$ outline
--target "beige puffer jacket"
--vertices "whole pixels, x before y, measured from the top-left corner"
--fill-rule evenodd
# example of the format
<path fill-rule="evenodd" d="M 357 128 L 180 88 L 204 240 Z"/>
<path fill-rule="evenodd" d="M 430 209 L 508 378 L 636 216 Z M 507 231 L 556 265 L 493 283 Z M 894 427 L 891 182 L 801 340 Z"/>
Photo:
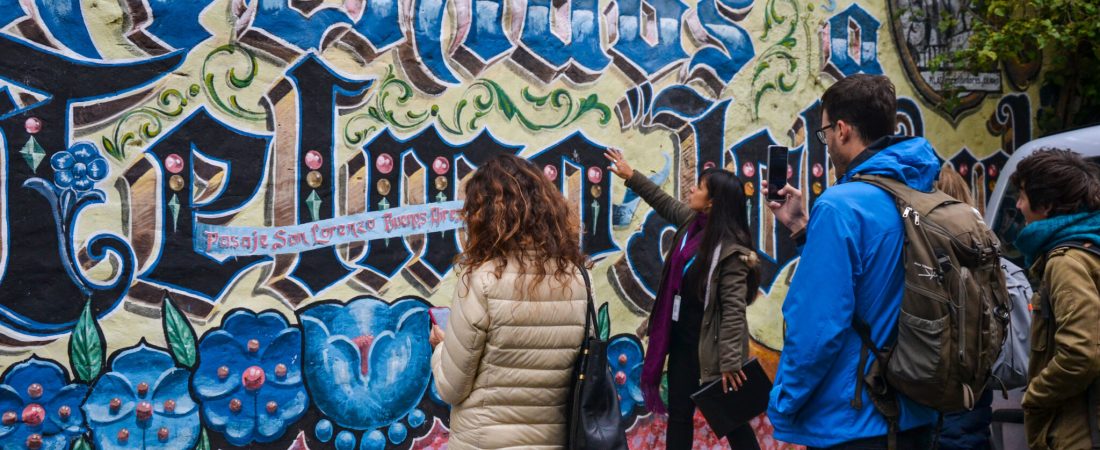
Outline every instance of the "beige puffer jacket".
<path fill-rule="evenodd" d="M 566 406 L 572 371 L 582 341 L 587 293 L 581 273 L 576 270 L 567 287 L 548 275 L 529 298 L 524 287 L 535 275 L 518 272 L 517 264 L 510 261 L 499 280 L 495 277 L 496 264 L 486 264 L 459 278 L 444 341 L 435 348 L 432 359 L 432 369 L 437 390 L 443 399 L 451 405 L 449 448 L 453 450 L 518 448 L 531 449 L 556 449 L 564 447 L 566 438 Z"/>

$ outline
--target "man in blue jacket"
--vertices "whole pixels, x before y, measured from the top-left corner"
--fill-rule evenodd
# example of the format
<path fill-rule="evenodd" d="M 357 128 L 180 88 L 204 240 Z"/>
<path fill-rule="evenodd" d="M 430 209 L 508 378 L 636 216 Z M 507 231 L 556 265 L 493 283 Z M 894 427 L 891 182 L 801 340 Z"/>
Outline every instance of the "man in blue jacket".
<path fill-rule="evenodd" d="M 904 285 L 902 258 L 904 227 L 892 196 L 871 184 L 848 181 L 856 174 L 873 174 L 895 178 L 920 191 L 931 191 L 941 164 L 926 139 L 896 136 L 896 98 L 893 84 L 885 76 L 853 75 L 833 84 L 822 96 L 822 127 L 812 136 L 825 144 L 839 181 L 818 198 L 807 220 L 801 191 L 789 186 L 780 191 L 788 200 L 768 205 L 801 243 L 804 239 L 800 262 L 782 309 L 786 322 L 784 345 L 768 412 L 777 439 L 814 448 L 859 449 L 887 448 L 887 421 L 874 407 L 866 389 L 857 389 L 857 382 L 872 364 L 873 356 L 857 371 L 862 343 L 852 324 L 855 316 L 870 325 L 874 342 L 881 348 L 894 341 Z M 898 441 L 900 449 L 928 449 L 931 445 L 936 412 L 902 396 Z"/>

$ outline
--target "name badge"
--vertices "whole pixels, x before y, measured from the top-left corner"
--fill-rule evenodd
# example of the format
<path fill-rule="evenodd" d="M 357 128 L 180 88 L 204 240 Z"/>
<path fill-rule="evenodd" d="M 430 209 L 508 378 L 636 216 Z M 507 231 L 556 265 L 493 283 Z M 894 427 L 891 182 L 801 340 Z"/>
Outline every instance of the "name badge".
<path fill-rule="evenodd" d="M 681 304 L 681 295 L 674 295 L 674 301 L 672 313 L 672 321 L 678 321 L 679 317 L 680 310 Z"/>

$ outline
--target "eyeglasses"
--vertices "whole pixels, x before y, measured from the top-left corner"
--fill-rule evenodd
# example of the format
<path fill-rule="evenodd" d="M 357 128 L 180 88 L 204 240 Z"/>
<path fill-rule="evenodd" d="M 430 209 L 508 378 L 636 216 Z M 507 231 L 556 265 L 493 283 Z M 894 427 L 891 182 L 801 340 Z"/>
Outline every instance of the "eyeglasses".
<path fill-rule="evenodd" d="M 820 128 L 815 132 L 817 138 L 822 145 L 827 145 L 826 139 L 826 135 L 825 131 L 836 126 L 836 122 L 831 124 Z"/>

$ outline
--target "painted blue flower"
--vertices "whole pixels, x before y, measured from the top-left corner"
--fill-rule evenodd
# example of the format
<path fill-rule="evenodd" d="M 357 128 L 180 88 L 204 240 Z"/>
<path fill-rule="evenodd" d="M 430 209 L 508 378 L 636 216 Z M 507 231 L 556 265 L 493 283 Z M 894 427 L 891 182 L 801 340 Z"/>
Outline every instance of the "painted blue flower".
<path fill-rule="evenodd" d="M 59 189 L 72 189 L 79 192 L 85 192 L 91 190 L 97 181 L 103 180 L 108 174 L 109 169 L 106 159 L 101 156 L 98 149 L 90 143 L 81 142 L 66 150 L 58 152 L 51 157 L 51 166 L 54 170 L 54 182 Z"/>
<path fill-rule="evenodd" d="M 607 353 L 609 366 L 613 376 L 620 400 L 620 407 L 622 416 L 628 416 L 636 407 L 644 404 L 643 394 L 640 388 L 640 381 L 643 364 L 643 350 L 637 338 L 631 335 L 624 334 L 614 337 L 608 345 Z"/>
<path fill-rule="evenodd" d="M 114 357 L 110 370 L 95 383 L 83 407 L 92 432 L 96 448 L 102 450 L 155 448 L 163 450 L 193 448 L 200 435 L 199 411 L 188 390 L 189 371 L 176 367 L 171 356 L 165 351 L 150 347 L 143 343 L 122 351 Z"/>
<path fill-rule="evenodd" d="M 236 310 L 224 320 L 221 328 L 204 336 L 199 345 L 200 362 L 192 379 L 192 386 L 202 406 L 204 422 L 215 430 L 222 433 L 230 443 L 236 446 L 245 446 L 253 441 L 262 443 L 271 442 L 282 436 L 288 427 L 302 417 L 309 403 L 301 371 L 302 334 L 298 328 L 289 326 L 283 316 L 274 312 L 265 312 L 258 315 L 248 310 Z"/>
<path fill-rule="evenodd" d="M 0 448 L 7 450 L 27 449 L 32 440 L 42 450 L 61 450 L 69 448 L 70 444 L 85 431 L 84 415 L 79 408 L 89 388 L 83 384 L 69 384 L 64 369 L 55 362 L 33 357 L 8 369 L 0 386 L 0 414 L 2 418 L 0 425 Z"/>
<path fill-rule="evenodd" d="M 388 425 L 404 417 L 414 409 L 425 394 L 430 378 L 431 349 L 428 340 L 430 325 L 427 304 L 412 299 L 400 300 L 391 305 L 373 298 L 361 298 L 343 305 L 329 303 L 310 307 L 301 313 L 300 319 L 305 335 L 304 370 L 310 394 L 316 406 L 335 423 L 346 428 L 368 430 Z"/>

